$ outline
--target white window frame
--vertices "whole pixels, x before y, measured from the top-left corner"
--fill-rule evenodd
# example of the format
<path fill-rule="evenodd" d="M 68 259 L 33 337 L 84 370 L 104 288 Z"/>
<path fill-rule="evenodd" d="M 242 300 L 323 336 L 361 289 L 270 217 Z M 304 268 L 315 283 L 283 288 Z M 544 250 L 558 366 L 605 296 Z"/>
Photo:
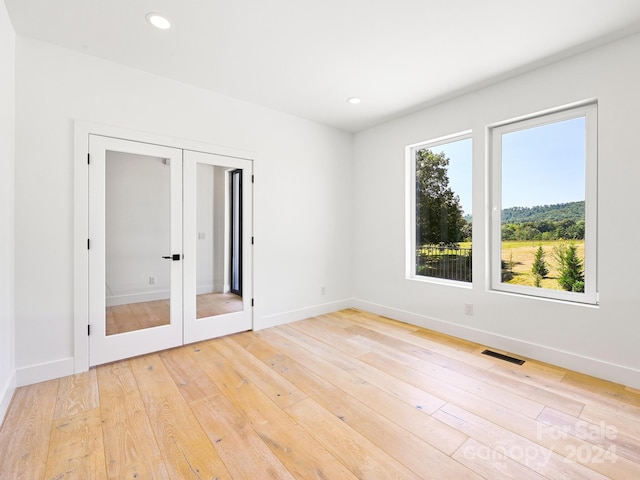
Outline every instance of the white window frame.
<path fill-rule="evenodd" d="M 444 144 L 452 143 L 463 140 L 471 139 L 473 149 L 473 141 L 472 130 L 466 130 L 460 132 L 405 146 L 405 170 L 406 174 L 405 195 L 406 252 L 405 261 L 406 279 L 429 283 L 435 283 L 469 288 L 473 287 L 471 282 L 416 275 L 416 186 L 415 180 L 416 170 L 416 151 L 426 149 L 437 147 Z"/>
<path fill-rule="evenodd" d="M 488 217 L 490 224 L 490 290 L 593 305 L 598 304 L 597 276 L 597 123 L 597 101 L 589 100 L 498 123 L 487 127 L 488 163 L 490 171 L 490 211 Z M 585 242 L 584 264 L 585 291 L 579 293 L 503 283 L 501 268 L 501 238 L 502 152 L 502 135 L 562 121 L 572 119 L 585 116 L 586 133 L 585 158 Z"/>

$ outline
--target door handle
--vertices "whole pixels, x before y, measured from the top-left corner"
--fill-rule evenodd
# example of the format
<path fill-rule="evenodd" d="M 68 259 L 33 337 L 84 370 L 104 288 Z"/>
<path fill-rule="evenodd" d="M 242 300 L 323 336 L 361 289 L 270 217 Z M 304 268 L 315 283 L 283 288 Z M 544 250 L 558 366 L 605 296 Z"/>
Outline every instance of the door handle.
<path fill-rule="evenodd" d="M 182 256 L 181 254 L 172 254 L 174 255 L 166 256 L 162 256 L 163 259 L 170 259 L 173 261 L 177 261 L 181 260 Z"/>

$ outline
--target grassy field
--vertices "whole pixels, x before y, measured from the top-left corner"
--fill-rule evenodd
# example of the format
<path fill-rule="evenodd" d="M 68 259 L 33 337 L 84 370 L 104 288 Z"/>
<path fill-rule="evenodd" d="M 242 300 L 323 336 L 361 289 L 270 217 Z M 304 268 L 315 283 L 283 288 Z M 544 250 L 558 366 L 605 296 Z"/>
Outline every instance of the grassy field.
<path fill-rule="evenodd" d="M 545 254 L 545 261 L 549 270 L 547 277 L 542 280 L 541 287 L 549 289 L 562 290 L 557 282 L 558 275 L 556 262 L 554 258 L 554 247 L 563 243 L 567 244 L 571 243 L 576 245 L 579 258 L 584 259 L 584 240 L 573 240 L 571 241 L 508 241 L 502 242 L 502 260 L 512 265 L 513 278 L 506 283 L 534 286 L 534 278 L 531 271 L 536 252 L 539 246 L 543 247 Z"/>
<path fill-rule="evenodd" d="M 548 268 L 549 272 L 546 277 L 542 279 L 540 287 L 548 289 L 562 290 L 557 281 L 558 276 L 557 265 L 554 253 L 554 248 L 564 243 L 567 245 L 572 244 L 576 245 L 578 257 L 584 261 L 584 240 L 572 240 L 570 241 L 560 240 L 554 241 L 508 241 L 502 242 L 502 259 L 511 268 L 512 278 L 505 283 L 531 286 L 535 286 L 535 281 L 532 271 L 532 267 L 538 247 L 541 245 L 545 253 L 544 259 Z M 471 249 L 471 242 L 458 242 L 459 249 Z M 432 273 L 424 272 L 423 275 L 441 277 L 440 273 Z M 462 278 L 454 278 L 458 280 L 462 280 Z"/>

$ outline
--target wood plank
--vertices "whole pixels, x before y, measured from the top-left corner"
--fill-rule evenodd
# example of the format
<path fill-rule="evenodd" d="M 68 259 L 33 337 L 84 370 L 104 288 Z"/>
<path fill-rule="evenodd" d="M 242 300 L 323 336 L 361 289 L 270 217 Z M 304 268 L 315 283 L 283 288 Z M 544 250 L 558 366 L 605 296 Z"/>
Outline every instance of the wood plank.
<path fill-rule="evenodd" d="M 544 460 L 541 465 L 533 464 L 545 468 L 543 472 L 546 477 L 553 478 L 552 473 L 565 472 L 563 478 L 572 480 L 576 478 L 597 479 L 611 478 L 615 479 L 640 478 L 640 465 L 614 454 L 607 453 L 604 449 L 586 442 L 582 439 L 562 434 L 555 426 L 551 428 L 543 423 L 497 406 L 486 403 L 470 404 L 465 403 L 457 408 L 453 416 L 463 420 L 467 426 L 471 423 L 469 417 L 480 418 L 487 422 L 494 424 L 544 448 L 547 453 L 541 453 L 534 458 Z M 476 420 L 484 431 L 486 440 L 487 424 Z M 441 409 L 446 412 L 451 408 L 447 406 Z M 545 467 L 550 466 L 550 470 Z"/>
<path fill-rule="evenodd" d="M 0 470 L 0 479 L 19 479 L 29 480 L 43 478 L 49 449 L 55 402 L 59 384 L 58 379 L 17 389 L 0 432 L 0 458 L 2 464 Z"/>
<path fill-rule="evenodd" d="M 417 475 L 409 470 L 340 419 L 327 411 L 312 399 L 307 399 L 285 409 L 289 414 L 311 435 L 320 443 L 327 446 L 330 452 L 360 479 L 387 480 L 391 478 L 416 479 L 424 478 Z"/>
<path fill-rule="evenodd" d="M 389 351 L 393 352 L 398 350 L 428 363 L 421 365 L 437 366 L 435 371 L 450 382 L 450 373 L 465 375 L 484 384 L 489 384 L 513 394 L 519 395 L 540 404 L 550 405 L 559 410 L 572 415 L 578 415 L 585 404 L 573 399 L 522 381 L 503 375 L 494 371 L 495 366 L 488 369 L 483 365 L 479 368 L 475 356 L 465 357 L 465 361 L 426 349 L 416 347 L 412 344 L 396 338 L 391 339 L 379 333 L 369 331 L 361 327 L 349 329 L 350 332 L 357 332 L 384 348 L 372 348 L 373 351 L 416 368 L 421 368 L 420 362 L 406 360 L 393 355 L 389 355 Z M 532 369 L 530 363 L 517 367 L 526 372 L 522 375 L 528 377 Z M 462 380 L 461 385 L 472 386 L 464 377 L 458 377 Z M 441 341 L 446 340 L 448 336 L 440 335 Z M 483 348 L 474 350 L 477 356 Z"/>
<path fill-rule="evenodd" d="M 143 327 L 131 305 L 124 305 L 119 305 L 108 307 L 106 308 L 112 318 L 115 325 L 117 333 L 123 333 L 131 331 L 139 330 Z"/>
<path fill-rule="evenodd" d="M 239 413 L 221 392 L 189 404 L 198 418 L 209 439 L 215 446 L 216 450 L 234 479 L 292 480 L 293 476 L 256 432 L 245 418 Z"/>
<path fill-rule="evenodd" d="M 625 388 L 627 392 L 632 393 L 636 395 L 640 396 L 640 389 L 636 389 L 629 386 L 626 386 Z"/>
<path fill-rule="evenodd" d="M 61 378 L 60 380 L 54 417 L 57 420 L 93 410 L 99 407 L 99 400 L 98 385 L 96 369 L 93 368 L 86 372 Z"/>
<path fill-rule="evenodd" d="M 119 333 L 118 325 L 114 317 L 113 312 L 111 308 L 106 308 L 105 316 L 106 330 L 106 336 L 111 335 Z"/>
<path fill-rule="evenodd" d="M 559 410 L 574 415 L 579 414 L 584 404 L 530 384 L 497 374 L 490 369 L 480 368 L 471 363 L 462 362 L 437 353 L 416 347 L 403 341 L 389 337 L 358 327 L 354 329 L 349 329 L 350 332 L 356 331 L 380 347 L 370 350 L 399 362 L 403 363 L 423 372 L 428 372 L 438 378 L 453 384 L 473 393 L 485 391 L 481 396 L 489 395 L 489 398 L 499 398 L 508 401 L 512 400 L 504 397 L 515 395 L 525 399 L 523 406 L 529 407 L 528 415 L 534 418 L 541 412 L 541 405 L 550 405 Z M 412 361 L 387 353 L 400 350 L 417 359 Z"/>
<path fill-rule="evenodd" d="M 382 358 L 382 362 L 378 359 L 374 362 L 381 370 L 393 371 L 395 375 L 414 385 L 426 388 L 436 388 L 441 395 L 452 403 L 514 432 L 562 455 L 571 460 L 578 451 L 589 452 L 590 458 L 599 459 L 605 457 L 606 451 L 574 437 L 558 438 L 549 431 L 544 429 L 543 424 L 516 411 L 518 408 L 509 408 L 476 396 L 460 390 L 461 394 L 456 395 L 454 390 L 442 382 L 434 385 L 438 382 L 424 376 L 401 364 L 393 364 L 392 360 Z M 612 458 L 606 454 L 606 461 L 589 463 L 590 468 L 604 475 L 614 478 L 640 478 L 640 465 L 632 462 L 623 457 Z M 546 434 L 540 434 L 541 429 Z M 367 354 L 373 356 L 376 354 Z"/>
<path fill-rule="evenodd" d="M 367 329 L 353 331 L 352 328 L 343 328 L 341 334 L 338 332 L 332 332 L 327 325 L 332 325 L 326 321 L 324 325 L 315 319 L 310 319 L 313 321 L 307 322 L 296 322 L 289 325 L 291 328 L 333 347 L 348 355 L 355 357 L 374 351 L 384 352 L 388 356 L 404 363 L 411 364 L 418 360 L 415 356 L 411 356 L 397 349 L 382 343 L 373 341 L 366 336 L 360 334 Z"/>
<path fill-rule="evenodd" d="M 196 296 L 196 318 L 200 319 L 223 314 L 241 311 L 243 308 L 243 301 L 241 297 L 232 293 L 210 293 L 208 294 L 201 294 Z"/>
<path fill-rule="evenodd" d="M 565 369 L 529 359 L 521 358 L 526 360 L 525 364 L 520 366 L 504 362 L 496 362 L 491 371 L 515 378 L 520 381 L 541 385 L 554 384 L 560 383 L 568 371 Z M 479 347 L 476 353 L 479 355 L 487 347 Z M 500 353 L 500 349 L 490 349 Z"/>
<path fill-rule="evenodd" d="M 351 341 L 357 335 L 349 335 L 347 329 L 337 326 L 332 322 L 323 321 L 318 318 L 313 318 L 308 321 L 296 322 L 289 324 L 290 327 L 300 331 L 303 333 L 334 347 L 338 349 L 347 355 L 356 356 L 367 353 L 371 351 L 370 347 L 361 343 Z"/>
<path fill-rule="evenodd" d="M 627 412 L 613 409 L 606 406 L 595 404 L 589 404 L 584 407 L 580 414 L 581 419 L 595 424 L 599 424 L 603 423 L 614 427 L 620 432 L 635 439 L 640 443 L 640 419 L 630 417 Z"/>
<path fill-rule="evenodd" d="M 229 362 L 233 363 L 236 370 L 241 375 L 257 387 L 280 408 L 285 408 L 307 398 L 307 395 L 281 375 L 276 373 L 242 348 L 236 343 L 226 338 L 220 338 L 215 341 L 216 350 L 221 354 L 226 357 Z"/>
<path fill-rule="evenodd" d="M 255 332 L 257 335 L 270 343 L 276 339 L 269 336 L 278 335 L 285 338 L 284 343 L 279 343 L 277 348 L 285 348 L 286 344 L 297 345 L 320 357 L 325 359 L 335 366 L 330 370 L 338 369 L 352 374 L 359 378 L 361 382 L 366 382 L 394 396 L 416 408 L 433 411 L 443 404 L 443 399 L 377 369 L 357 359 L 344 355 L 339 351 L 326 345 L 315 342 L 308 338 L 291 331 L 284 327 L 277 327 L 266 331 Z"/>
<path fill-rule="evenodd" d="M 410 333 L 423 330 L 421 327 L 387 317 L 379 315 L 354 308 L 328 314 L 346 318 L 353 323 L 375 325 L 395 331 L 403 331 L 406 333 Z"/>
<path fill-rule="evenodd" d="M 464 363 L 469 363 L 474 365 L 478 368 L 491 368 L 497 361 L 485 356 L 478 355 L 475 351 L 471 351 L 470 347 L 466 341 L 462 341 L 462 346 L 456 339 L 450 342 L 443 342 L 441 338 L 447 338 L 448 336 L 441 334 L 432 334 L 435 332 L 417 327 L 412 331 L 404 329 L 393 328 L 393 323 L 386 324 L 375 321 L 375 317 L 371 317 L 367 315 L 353 317 L 354 328 L 357 326 L 361 328 L 405 342 L 432 353 L 436 353 Z"/>
<path fill-rule="evenodd" d="M 384 401 L 392 397 L 374 389 L 365 392 L 359 389 L 368 386 L 361 382 L 348 380 L 342 384 L 345 391 L 342 391 L 324 379 L 321 362 L 313 359 L 308 352 L 296 355 L 290 349 L 287 356 L 280 354 L 267 360 L 274 369 L 282 372 L 295 383 L 304 387 L 307 394 L 332 414 L 388 453 L 398 461 L 414 472 L 424 476 L 435 475 L 441 478 L 464 478 L 471 473 L 453 461 L 446 455 L 453 452 L 465 441 L 466 437 L 440 423 L 424 412 L 403 403 Z M 357 386 L 358 399 L 345 393 L 350 390 L 349 385 Z M 334 367 L 334 375 L 329 376 L 332 380 L 336 378 L 337 372 Z M 296 356 L 297 362 L 291 359 L 289 355 Z"/>
<path fill-rule="evenodd" d="M 208 374 L 203 370 L 190 353 L 191 352 L 200 352 L 202 342 L 161 352 L 160 351 L 159 355 L 173 379 L 173 380 L 180 390 L 185 400 L 190 403 L 216 395 L 220 393 L 219 389 Z"/>
<path fill-rule="evenodd" d="M 524 370 L 506 365 L 501 365 L 494 367 L 504 374 L 567 398 L 585 404 L 596 404 L 602 407 L 633 418 L 640 419 L 640 413 L 639 398 L 634 393 L 624 386 L 579 373 L 564 370 L 561 379 L 553 378 L 534 365 L 543 366 L 545 370 L 553 368 L 557 371 L 561 371 L 559 367 L 549 367 L 545 364 L 531 361 L 524 364 L 530 364 L 530 368 L 538 368 L 537 374 L 532 374 Z"/>
<path fill-rule="evenodd" d="M 580 373 L 568 370 L 562 381 L 563 385 L 572 387 L 576 390 L 590 392 L 592 398 L 596 398 L 610 405 L 628 409 L 636 414 L 640 417 L 640 395 L 628 390 L 624 385 L 619 384 Z"/>
<path fill-rule="evenodd" d="M 45 479 L 90 479 L 101 480 L 107 478 L 103 439 L 102 420 L 99 407 L 65 418 L 54 420 L 48 458 L 46 464 Z"/>
<path fill-rule="evenodd" d="M 576 464 L 556 452 L 541 445 L 535 441 L 513 432 L 509 429 L 452 404 L 448 404 L 433 415 L 438 419 L 458 429 L 466 434 L 477 443 L 467 443 L 455 453 L 454 457 L 479 473 L 486 476 L 488 467 L 503 474 L 503 469 L 518 472 L 526 478 L 533 472 L 544 478 L 571 480 L 604 480 L 604 476 L 591 470 L 584 465 Z M 515 468 L 513 462 L 520 464 L 524 469 Z M 495 464 L 491 465 L 492 460 Z"/>
<path fill-rule="evenodd" d="M 131 369 L 136 379 L 162 456 L 170 478 L 188 479 L 215 478 L 219 480 L 231 480 L 231 476 L 175 384 L 159 356 L 155 354 L 130 359 Z"/>
<path fill-rule="evenodd" d="M 210 372 L 214 381 L 232 404 L 250 424 L 259 436 L 296 479 L 304 480 L 345 479 L 357 479 L 350 471 L 296 423 L 293 419 L 247 379 L 240 375 L 226 359 L 215 349 L 215 342 L 207 342 L 199 352 L 191 352 L 206 372 Z"/>
<path fill-rule="evenodd" d="M 398 378 L 433 394 L 437 394 L 442 398 L 450 402 L 455 402 L 462 398 L 466 398 L 472 401 L 479 402 L 488 401 L 528 416 L 535 419 L 545 406 L 529 400 L 522 396 L 510 394 L 506 391 L 481 382 L 477 382 L 465 376 L 451 372 L 448 380 L 446 373 L 439 378 L 433 375 L 434 368 L 426 367 L 419 369 L 415 366 L 406 366 L 373 352 L 360 357 L 364 362 L 389 374 L 393 374 Z"/>
<path fill-rule="evenodd" d="M 233 478 L 260 478 L 278 480 L 293 480 L 292 476 L 252 428 L 227 399 L 193 355 L 200 352 L 200 343 L 170 350 L 159 354 L 183 396 L 198 419 L 200 424 Z M 246 462 L 250 457 L 252 461 Z"/>
<path fill-rule="evenodd" d="M 107 472 L 107 478 L 116 480 L 142 478 L 163 480 L 169 477 L 135 379 L 127 361 L 97 367 L 100 402 L 100 409 L 103 422 L 103 431 Z"/>
<path fill-rule="evenodd" d="M 562 434 L 570 435 L 584 440 L 588 443 L 599 446 L 604 450 L 624 457 L 636 463 L 640 464 L 640 450 L 638 447 L 638 439 L 630 436 L 620 431 L 619 425 L 606 422 L 602 420 L 596 423 L 592 423 L 587 421 L 582 418 L 577 418 L 552 409 L 547 406 L 536 420 L 555 429 Z"/>
<path fill-rule="evenodd" d="M 320 402 L 335 415 L 347 418 L 345 411 L 351 412 L 348 417 L 356 429 L 370 438 L 375 443 L 381 429 L 387 432 L 388 437 L 404 438 L 405 443 L 416 441 L 398 428 L 400 427 L 435 448 L 448 455 L 452 453 L 466 440 L 465 436 L 433 419 L 421 405 L 413 406 L 399 401 L 393 396 L 346 372 L 337 370 L 327 361 L 316 357 L 299 347 L 278 343 L 277 335 L 273 333 L 268 337 L 270 341 L 286 354 L 266 355 L 260 352 L 262 360 L 303 387 L 308 395 Z M 372 431 L 367 430 L 375 417 L 376 428 Z M 437 408 L 444 404 L 439 400 Z M 255 345 L 252 353 L 256 354 Z"/>
<path fill-rule="evenodd" d="M 470 437 L 465 443 L 452 457 L 484 478 L 490 479 L 495 477 L 497 471 L 501 479 L 508 480 L 543 480 L 546 478 L 531 469 L 519 463 L 506 455 L 500 450 L 491 449 L 485 445 Z"/>
<path fill-rule="evenodd" d="M 422 340 L 417 341 L 415 336 L 406 335 L 399 339 L 396 335 L 390 336 L 371 329 L 359 326 L 355 326 L 347 330 L 350 332 L 367 338 L 381 345 L 403 352 L 416 358 L 434 363 L 444 367 L 455 369 L 462 372 L 466 371 L 474 375 L 478 370 L 491 368 L 495 363 L 495 359 L 484 356 L 480 356 L 461 350 L 454 348 L 444 348 L 439 344 L 431 340 L 427 341 L 425 337 L 418 337 Z"/>

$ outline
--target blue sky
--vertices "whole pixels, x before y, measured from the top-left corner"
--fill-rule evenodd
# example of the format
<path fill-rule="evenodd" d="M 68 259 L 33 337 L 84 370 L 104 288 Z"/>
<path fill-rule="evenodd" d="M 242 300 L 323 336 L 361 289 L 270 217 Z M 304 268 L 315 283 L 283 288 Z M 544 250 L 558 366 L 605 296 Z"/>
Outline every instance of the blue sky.
<path fill-rule="evenodd" d="M 502 140 L 503 149 L 502 194 L 502 209 L 517 206 L 532 206 L 585 200 L 585 117 L 577 118 L 503 135 Z"/>
<path fill-rule="evenodd" d="M 430 148 L 436 153 L 444 152 L 446 157 L 450 159 L 449 170 L 448 168 L 449 185 L 454 192 L 459 196 L 463 209 L 465 215 L 470 215 L 472 211 L 472 141 L 470 138 Z"/>
<path fill-rule="evenodd" d="M 532 128 L 503 135 L 502 208 L 519 206 L 528 207 L 585 200 L 585 117 L 578 118 Z M 460 198 L 465 215 L 472 214 L 472 142 L 470 138 L 430 148 L 436 153 L 444 152 L 450 160 L 448 173 L 450 187 Z"/>

